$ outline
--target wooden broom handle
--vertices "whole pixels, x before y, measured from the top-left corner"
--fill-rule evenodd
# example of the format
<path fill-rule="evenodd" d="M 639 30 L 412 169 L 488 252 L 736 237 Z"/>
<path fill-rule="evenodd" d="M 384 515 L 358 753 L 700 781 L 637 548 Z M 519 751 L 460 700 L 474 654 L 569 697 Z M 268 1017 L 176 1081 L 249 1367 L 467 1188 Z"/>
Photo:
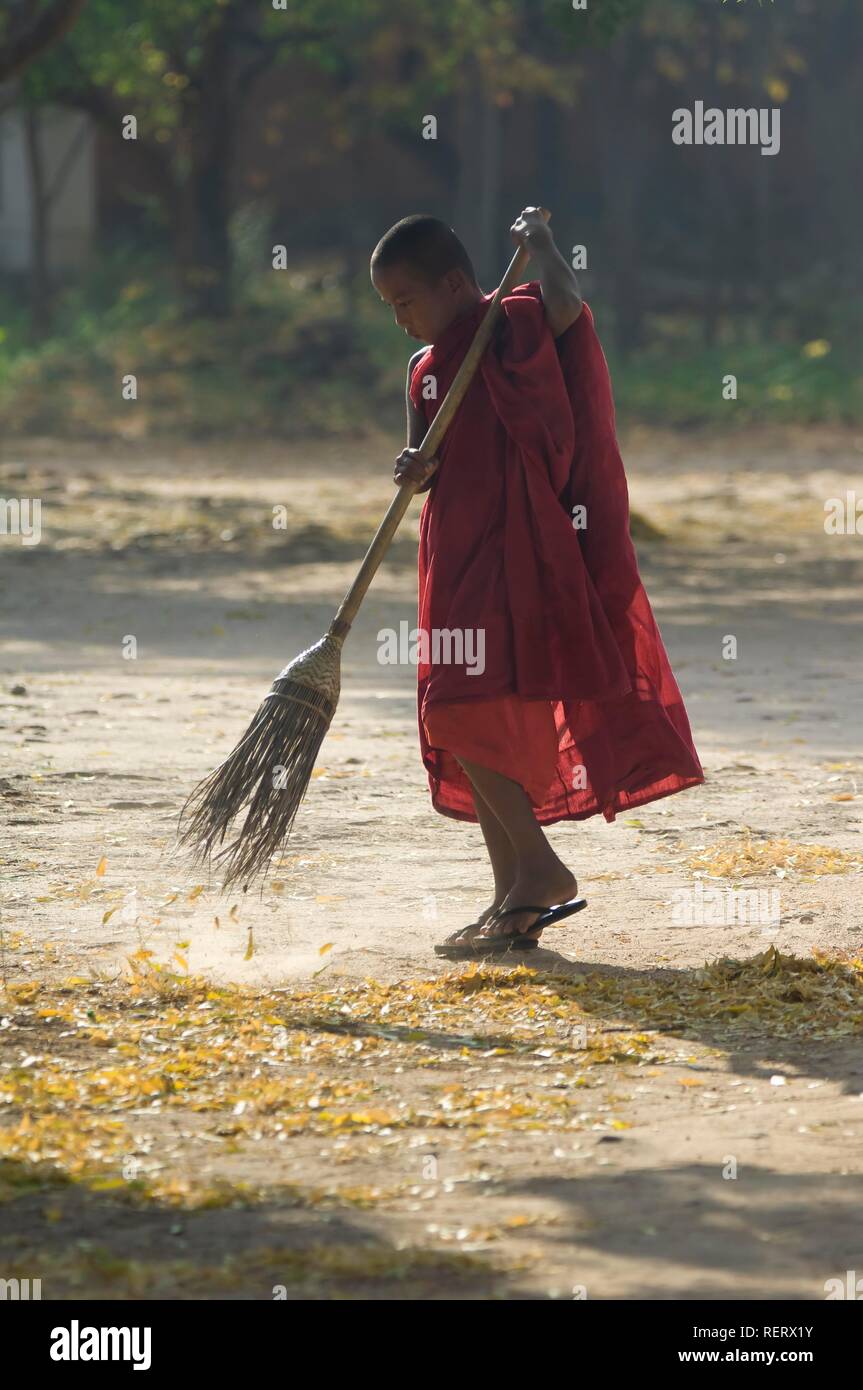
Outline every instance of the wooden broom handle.
<path fill-rule="evenodd" d="M 488 343 L 500 312 L 502 300 L 519 280 L 529 259 L 529 251 L 521 244 L 514 255 L 448 391 L 432 423 L 417 450 L 417 457 L 423 460 L 433 457 L 469 387 Z M 329 628 L 329 635 L 343 639 L 347 635 L 366 592 L 420 484 L 407 481 L 400 486 L 376 532 L 357 574 Z M 546 221 L 550 220 L 550 212 L 540 209 Z"/>

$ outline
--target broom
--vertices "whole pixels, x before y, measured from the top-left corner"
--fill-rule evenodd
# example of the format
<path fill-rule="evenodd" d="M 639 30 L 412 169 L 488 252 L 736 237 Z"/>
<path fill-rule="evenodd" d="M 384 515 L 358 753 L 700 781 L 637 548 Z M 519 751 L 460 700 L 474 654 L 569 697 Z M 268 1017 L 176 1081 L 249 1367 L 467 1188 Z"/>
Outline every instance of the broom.
<path fill-rule="evenodd" d="M 181 812 L 180 848 L 190 850 L 196 863 L 218 863 L 223 876 L 223 892 L 238 883 L 244 889 L 267 870 L 272 858 L 288 836 L 308 787 L 323 739 L 334 717 L 340 690 L 340 652 L 371 581 L 419 485 L 408 480 L 400 486 L 326 635 L 282 669 L 239 743 L 225 761 L 192 791 Z M 520 245 L 480 324 L 454 380 L 417 452 L 422 461 L 434 456 L 472 380 L 499 315 L 502 300 L 519 279 L 530 256 Z M 235 839 L 224 845 L 231 823 L 246 806 L 247 812 Z"/>

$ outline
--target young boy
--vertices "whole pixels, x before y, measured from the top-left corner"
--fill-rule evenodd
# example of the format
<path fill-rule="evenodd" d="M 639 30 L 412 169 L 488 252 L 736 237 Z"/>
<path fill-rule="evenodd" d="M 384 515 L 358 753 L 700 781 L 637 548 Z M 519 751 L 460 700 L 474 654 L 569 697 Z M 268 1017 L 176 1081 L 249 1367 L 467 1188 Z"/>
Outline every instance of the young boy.
<path fill-rule="evenodd" d="M 535 947 L 543 929 L 583 908 L 575 878 L 547 841 L 541 825 L 603 813 L 605 818 L 704 781 L 684 707 L 640 579 L 629 533 L 628 493 L 615 435 L 613 402 L 605 359 L 573 273 L 558 251 L 540 209 L 526 208 L 510 230 L 529 251 L 538 278 L 507 295 L 496 331 L 435 459 L 422 464 L 415 455 L 491 301 L 479 287 L 467 252 L 451 228 L 431 216 L 406 217 L 385 234 L 371 255 L 371 282 L 409 336 L 429 344 L 410 359 L 407 380 L 408 445 L 395 462 L 394 481 L 429 492 L 420 518 L 418 627 L 428 641 L 417 666 L 420 746 L 436 811 L 481 825 L 494 876 L 494 900 L 479 917 L 434 949 L 458 958 Z M 441 660 L 434 634 L 443 634 L 449 650 L 483 654 L 483 660 Z"/>

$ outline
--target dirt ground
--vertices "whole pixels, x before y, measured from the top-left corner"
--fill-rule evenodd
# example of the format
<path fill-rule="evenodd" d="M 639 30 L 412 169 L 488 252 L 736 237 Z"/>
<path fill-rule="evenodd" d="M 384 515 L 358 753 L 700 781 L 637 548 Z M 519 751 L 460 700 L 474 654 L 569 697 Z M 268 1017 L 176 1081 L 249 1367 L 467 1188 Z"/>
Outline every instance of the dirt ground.
<path fill-rule="evenodd" d="M 634 509 L 662 535 L 637 542 L 643 575 L 685 699 L 708 783 L 619 819 L 552 826 L 549 835 L 590 904 L 527 957 L 480 970 L 435 959 L 430 946 L 490 901 L 490 877 L 478 829 L 434 814 L 416 744 L 415 667 L 378 664 L 378 631 L 415 621 L 416 504 L 345 645 L 342 700 L 289 848 L 261 894 L 230 897 L 170 853 L 183 797 L 233 746 L 280 666 L 324 632 L 391 494 L 391 462 L 401 443 L 383 434 L 347 452 L 337 445 L 87 449 L 46 441 L 5 444 L 0 453 L 0 497 L 41 497 L 41 543 L 0 535 L 2 899 L 0 943 L 0 1276 L 43 1277 L 43 1296 L 294 1298 L 825 1298 L 825 1281 L 863 1270 L 863 980 L 853 960 L 862 956 L 861 535 L 826 535 L 823 503 L 863 484 L 863 437 L 824 430 L 715 440 L 635 432 L 623 441 Z M 674 919 L 675 891 L 696 885 L 778 890 L 780 921 L 683 926 Z"/>

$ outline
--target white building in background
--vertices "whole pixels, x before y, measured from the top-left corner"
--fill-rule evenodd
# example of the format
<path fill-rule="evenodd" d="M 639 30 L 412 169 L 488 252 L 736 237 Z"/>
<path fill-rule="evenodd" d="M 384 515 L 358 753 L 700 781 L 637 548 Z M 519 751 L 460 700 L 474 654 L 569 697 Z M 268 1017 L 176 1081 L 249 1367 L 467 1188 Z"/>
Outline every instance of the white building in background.
<path fill-rule="evenodd" d="M 36 111 L 45 185 L 51 199 L 48 217 L 48 263 L 51 273 L 79 265 L 86 259 L 94 240 L 96 221 L 96 173 L 95 130 L 88 116 L 66 108 L 50 107 Z M 20 106 L 4 106 L 2 88 L 0 88 L 0 273 L 27 273 L 32 263 L 33 193 L 26 134 L 26 114 Z M 6 103 L 11 95 L 6 88 Z"/>

